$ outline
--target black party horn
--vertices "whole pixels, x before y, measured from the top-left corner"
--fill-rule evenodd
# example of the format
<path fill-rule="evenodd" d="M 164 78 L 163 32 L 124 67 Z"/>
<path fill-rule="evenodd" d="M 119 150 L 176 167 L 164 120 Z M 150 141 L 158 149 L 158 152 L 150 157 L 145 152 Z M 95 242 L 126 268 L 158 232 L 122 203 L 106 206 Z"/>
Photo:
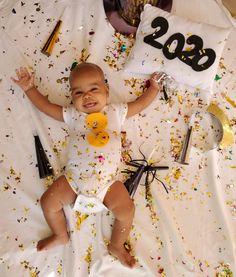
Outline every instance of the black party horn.
<path fill-rule="evenodd" d="M 45 178 L 49 176 L 53 175 L 53 169 L 49 161 L 41 143 L 40 139 L 38 135 L 34 135 L 35 143 L 36 154 L 37 158 L 37 162 L 39 173 L 39 175 L 40 179 Z"/>

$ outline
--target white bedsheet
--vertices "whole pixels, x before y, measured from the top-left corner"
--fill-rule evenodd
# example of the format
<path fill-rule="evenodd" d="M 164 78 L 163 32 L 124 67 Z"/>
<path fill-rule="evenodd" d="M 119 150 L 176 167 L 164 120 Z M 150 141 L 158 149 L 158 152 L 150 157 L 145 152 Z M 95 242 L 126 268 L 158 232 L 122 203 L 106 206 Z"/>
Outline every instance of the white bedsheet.
<path fill-rule="evenodd" d="M 134 199 L 136 211 L 130 239 L 134 254 L 137 259 L 137 266 L 132 270 L 123 266 L 108 254 L 106 244 L 110 237 L 113 216 L 105 211 L 96 215 L 91 215 L 81 222 L 81 217 L 69 207 L 65 208 L 72 240 L 66 245 L 44 252 L 37 253 L 35 247 L 38 240 L 50 234 L 39 204 L 40 195 L 52 181 L 39 179 L 33 138 L 34 132 L 38 133 L 56 174 L 60 175 L 66 160 L 67 130 L 65 125 L 50 118 L 37 111 L 9 78 L 14 75 L 14 70 L 20 66 L 30 66 L 36 73 L 36 82 L 40 90 L 51 100 L 63 105 L 70 103 L 70 94 L 67 80 L 72 62 L 88 56 L 88 61 L 97 63 L 103 68 L 109 83 L 111 100 L 117 102 L 134 99 L 140 91 L 145 77 L 132 76 L 120 70 L 128 55 L 127 51 L 119 52 L 121 45 L 125 44 L 128 50 L 132 44 L 132 39 L 116 33 L 106 19 L 102 0 L 79 0 L 27 1 L 1 0 L 0 5 L 0 128 L 0 277 L 26 276 L 51 277 L 56 276 L 79 277 L 93 276 L 98 277 L 113 277 L 117 276 L 138 277 L 164 276 L 171 277 L 225 276 L 230 277 L 236 274 L 235 234 L 236 206 L 236 144 L 224 150 L 215 149 L 204 154 L 195 148 L 191 150 L 190 165 L 182 165 L 175 161 L 175 156 L 184 138 L 187 128 L 186 119 L 201 103 L 206 106 L 214 99 L 227 115 L 233 127 L 234 134 L 236 129 L 236 38 L 235 21 L 218 1 L 209 0 L 195 1 L 174 0 L 172 11 L 178 15 L 232 29 L 224 51 L 218 71 L 219 80 L 215 81 L 214 93 L 199 96 L 194 91 L 180 86 L 171 95 L 171 100 L 168 105 L 161 95 L 142 113 L 128 120 L 125 126 L 128 151 L 134 159 L 142 158 L 138 150 L 140 146 L 143 153 L 148 157 L 156 144 L 158 146 L 151 159 L 161 165 L 168 165 L 170 170 L 158 172 L 158 177 L 165 182 L 169 189 L 169 195 L 156 180 L 151 185 L 151 193 L 149 205 L 145 199 L 145 187 L 140 185 Z M 43 55 L 40 51 L 60 16 L 62 20 L 62 26 L 58 41 L 50 57 Z"/>

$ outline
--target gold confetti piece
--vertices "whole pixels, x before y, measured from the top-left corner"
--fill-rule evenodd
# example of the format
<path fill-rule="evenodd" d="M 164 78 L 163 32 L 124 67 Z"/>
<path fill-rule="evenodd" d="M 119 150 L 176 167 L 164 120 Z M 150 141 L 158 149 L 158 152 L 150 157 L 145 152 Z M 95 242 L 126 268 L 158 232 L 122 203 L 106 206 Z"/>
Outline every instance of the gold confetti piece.
<path fill-rule="evenodd" d="M 172 170 L 173 176 L 177 181 L 182 175 L 180 168 L 177 168 Z"/>
<path fill-rule="evenodd" d="M 76 229 L 79 230 L 80 230 L 80 227 L 82 223 L 89 215 L 85 214 L 81 214 L 81 212 L 77 211 L 76 212 Z"/>
<path fill-rule="evenodd" d="M 45 188 L 49 188 L 50 185 L 54 182 L 55 178 L 55 177 L 51 175 L 52 176 L 47 176 L 44 180 L 44 184 Z"/>
<path fill-rule="evenodd" d="M 29 262 L 25 260 L 20 263 L 24 268 L 24 269 L 28 269 L 29 271 L 30 277 L 39 277 L 39 274 L 40 272 L 37 267 L 35 267 L 31 266 Z"/>
<path fill-rule="evenodd" d="M 212 192 L 206 192 L 206 194 L 210 199 L 212 196 Z"/>
<path fill-rule="evenodd" d="M 166 183 L 170 185 L 171 183 L 171 177 L 167 174 L 164 179 Z"/>
<path fill-rule="evenodd" d="M 86 249 L 87 254 L 84 258 L 84 259 L 88 264 L 88 273 L 90 273 L 90 270 L 92 258 L 92 245 L 90 244 L 87 249 L 87 251 Z"/>
<path fill-rule="evenodd" d="M 183 102 L 183 100 L 181 95 L 178 95 L 178 101 L 181 105 Z"/>
<path fill-rule="evenodd" d="M 92 237 L 96 237 L 96 228 L 93 224 L 91 232 L 91 234 L 94 236 Z"/>
<path fill-rule="evenodd" d="M 11 188 L 12 187 L 8 184 L 6 182 L 3 186 L 3 191 L 9 191 Z"/>
<path fill-rule="evenodd" d="M 85 48 L 84 47 L 81 51 L 80 58 L 79 57 L 79 62 L 82 62 L 80 63 L 85 62 L 86 62 L 90 55 L 91 54 L 87 52 L 89 51 Z"/>
<path fill-rule="evenodd" d="M 57 268 L 57 273 L 61 275 L 62 273 L 62 262 L 60 262 Z"/>
<path fill-rule="evenodd" d="M 61 78 L 56 80 L 56 82 L 60 84 L 65 83 L 67 83 L 69 79 L 69 77 L 63 77 Z"/>
<path fill-rule="evenodd" d="M 222 61 L 219 62 L 219 67 L 222 69 L 226 69 L 226 68 Z"/>
<path fill-rule="evenodd" d="M 182 148 L 182 144 L 180 140 L 172 136 L 170 140 L 171 140 L 171 150 L 172 156 L 176 159 L 178 159 L 179 156 Z"/>
<path fill-rule="evenodd" d="M 225 98 L 235 109 L 236 107 L 236 102 L 229 97 L 227 96 L 225 96 Z"/>
<path fill-rule="evenodd" d="M 84 259 L 87 263 L 91 263 L 92 259 L 92 255 L 91 257 L 92 251 L 92 245 L 90 244 L 86 251 L 87 253 L 87 254 L 84 258 Z"/>
<path fill-rule="evenodd" d="M 19 249 L 22 251 L 24 251 L 24 247 L 23 244 L 19 244 L 21 245 L 18 245 Z"/>
<path fill-rule="evenodd" d="M 187 51 L 191 51 L 192 49 L 192 47 L 188 46 L 190 47 L 187 47 L 183 50 Z"/>
<path fill-rule="evenodd" d="M 154 160 L 153 159 L 149 159 L 148 162 L 149 165 L 153 165 L 154 164 Z"/>

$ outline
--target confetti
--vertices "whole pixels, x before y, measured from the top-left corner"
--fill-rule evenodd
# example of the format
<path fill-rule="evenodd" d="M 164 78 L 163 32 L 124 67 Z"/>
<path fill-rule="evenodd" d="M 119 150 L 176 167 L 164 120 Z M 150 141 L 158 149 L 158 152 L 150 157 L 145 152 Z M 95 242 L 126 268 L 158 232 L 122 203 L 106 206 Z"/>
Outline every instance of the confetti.
<path fill-rule="evenodd" d="M 221 77 L 217 74 L 216 73 L 214 80 L 217 81 L 221 79 L 223 77 Z"/>
<path fill-rule="evenodd" d="M 86 251 L 87 253 L 85 257 L 84 256 L 84 260 L 87 262 L 88 266 L 87 267 L 88 273 L 90 273 L 90 269 L 92 260 L 92 250 L 93 252 L 92 247 L 92 245 L 90 244 L 87 249 Z"/>

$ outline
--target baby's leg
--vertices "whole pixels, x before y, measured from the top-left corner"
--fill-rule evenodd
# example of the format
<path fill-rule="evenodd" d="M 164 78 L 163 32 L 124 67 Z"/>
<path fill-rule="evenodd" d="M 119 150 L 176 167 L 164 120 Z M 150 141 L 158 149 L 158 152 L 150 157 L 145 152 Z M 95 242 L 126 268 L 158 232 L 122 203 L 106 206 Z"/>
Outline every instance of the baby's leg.
<path fill-rule="evenodd" d="M 115 217 L 114 225 L 112 232 L 111 241 L 108 247 L 109 252 L 114 256 L 118 258 L 121 262 L 123 264 L 129 267 L 133 267 L 135 263 L 134 257 L 130 255 L 130 253 L 125 249 L 124 244 L 128 237 L 130 232 L 134 215 L 134 210 L 135 210 L 133 202 L 128 193 L 128 192 L 122 182 L 117 181 L 112 184 L 105 196 L 104 200 L 104 204 L 108 209 L 112 211 Z"/>
<path fill-rule="evenodd" d="M 61 244 L 65 244 L 68 241 L 69 237 L 67 232 L 67 228 L 66 221 L 63 209 L 63 206 L 70 204 L 74 202 L 77 196 L 75 192 L 71 188 L 65 177 L 66 176 L 61 176 L 54 182 L 42 196 L 40 200 L 41 206 L 46 220 L 53 233 L 52 235 L 44 239 L 39 241 L 37 245 L 37 251 L 46 250 Z"/>

